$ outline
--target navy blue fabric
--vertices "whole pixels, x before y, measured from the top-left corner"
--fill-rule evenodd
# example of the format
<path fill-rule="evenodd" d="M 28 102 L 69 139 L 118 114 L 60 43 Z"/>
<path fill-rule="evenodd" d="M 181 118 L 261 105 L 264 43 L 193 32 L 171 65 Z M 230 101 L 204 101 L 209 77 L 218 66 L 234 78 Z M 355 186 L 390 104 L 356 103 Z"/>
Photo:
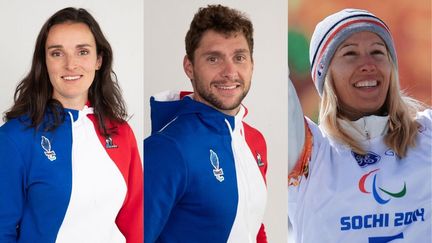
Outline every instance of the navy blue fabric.
<path fill-rule="evenodd" d="M 196 242 L 227 242 L 236 215 L 238 199 L 237 181 L 229 128 L 226 122 L 227 120 L 233 129 L 234 123 L 234 117 L 226 115 L 208 106 L 186 97 L 179 101 L 161 102 L 151 99 L 152 115 L 152 135 L 144 140 L 144 168 L 145 210 L 144 214 L 145 242 Z M 218 181 L 213 173 L 213 167 L 210 160 L 210 150 L 216 153 L 219 159 L 220 166 L 223 170 L 224 178 L 222 182 Z M 169 124 L 161 131 L 157 131 Z"/>

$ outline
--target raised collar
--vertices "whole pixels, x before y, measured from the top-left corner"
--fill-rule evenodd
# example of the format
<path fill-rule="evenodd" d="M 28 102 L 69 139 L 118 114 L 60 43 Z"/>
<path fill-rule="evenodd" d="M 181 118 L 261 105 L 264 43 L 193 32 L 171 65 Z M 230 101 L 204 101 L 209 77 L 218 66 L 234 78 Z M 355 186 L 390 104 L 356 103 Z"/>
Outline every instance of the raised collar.
<path fill-rule="evenodd" d="M 342 119 L 338 119 L 338 120 L 345 132 L 346 132 L 356 140 L 359 141 L 365 141 L 379 137 L 383 135 L 387 132 L 389 116 L 380 116 L 373 115 L 369 116 L 365 116 L 355 121 L 350 121 Z"/>

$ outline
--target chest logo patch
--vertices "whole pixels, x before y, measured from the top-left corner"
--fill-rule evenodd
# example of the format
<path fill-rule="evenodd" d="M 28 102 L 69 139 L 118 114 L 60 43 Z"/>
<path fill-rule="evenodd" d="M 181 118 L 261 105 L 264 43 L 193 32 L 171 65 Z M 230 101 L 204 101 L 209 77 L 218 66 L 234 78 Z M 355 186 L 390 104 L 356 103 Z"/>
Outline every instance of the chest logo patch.
<path fill-rule="evenodd" d="M 56 154 L 54 150 L 52 150 L 50 141 L 49 140 L 49 139 L 44 136 L 41 136 L 41 146 L 44 151 L 44 153 L 50 161 L 52 161 L 56 160 Z"/>
<path fill-rule="evenodd" d="M 356 160 L 359 166 L 362 167 L 366 167 L 366 166 L 374 164 L 380 161 L 381 160 L 381 156 L 373 152 L 369 151 L 364 155 L 358 154 L 353 151 L 351 151 L 351 153 Z"/>
<path fill-rule="evenodd" d="M 386 151 L 385 150 L 385 155 L 390 156 L 395 156 L 395 152 L 393 150 L 389 149 Z"/>
<path fill-rule="evenodd" d="M 118 146 L 115 144 L 114 143 L 111 137 L 109 136 L 107 136 L 105 142 L 106 142 L 105 146 L 108 150 L 109 149 L 117 148 Z"/>
<path fill-rule="evenodd" d="M 260 168 L 261 167 L 264 166 L 264 162 L 263 164 L 261 156 L 258 152 L 256 156 L 257 164 Z"/>
<path fill-rule="evenodd" d="M 370 175 L 374 174 L 373 179 L 372 186 L 372 194 L 375 200 L 376 201 L 380 204 L 385 204 L 389 202 L 391 198 L 399 198 L 404 197 L 407 191 L 406 187 L 406 183 L 404 182 L 403 188 L 398 192 L 391 192 L 379 186 L 377 186 L 377 171 L 380 169 L 375 169 L 365 174 L 360 178 L 359 183 L 359 189 L 362 193 L 369 194 L 371 193 L 371 192 L 367 190 L 365 185 L 367 180 Z M 378 193 L 380 192 L 387 195 L 386 199 Z"/>
<path fill-rule="evenodd" d="M 212 150 L 210 148 L 210 160 L 211 164 L 213 167 L 213 173 L 216 179 L 220 182 L 224 181 L 224 175 L 223 170 L 220 166 L 218 155 Z"/>

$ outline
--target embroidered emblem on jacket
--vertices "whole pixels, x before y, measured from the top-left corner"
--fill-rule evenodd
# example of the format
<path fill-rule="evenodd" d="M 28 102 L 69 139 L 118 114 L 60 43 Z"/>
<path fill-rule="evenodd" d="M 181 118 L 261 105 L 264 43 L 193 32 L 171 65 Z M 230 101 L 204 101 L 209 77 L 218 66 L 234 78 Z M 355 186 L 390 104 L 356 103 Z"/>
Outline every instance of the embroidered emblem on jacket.
<path fill-rule="evenodd" d="M 210 161 L 214 169 L 213 168 L 213 173 L 216 179 L 220 182 L 222 182 L 224 179 L 224 175 L 223 170 L 224 169 L 220 168 L 219 159 L 217 155 L 214 151 L 210 149 Z"/>
<path fill-rule="evenodd" d="M 115 144 L 114 145 L 112 138 L 109 136 L 108 136 L 105 141 L 106 142 L 105 146 L 107 149 L 116 148 L 119 146 Z"/>
<path fill-rule="evenodd" d="M 260 168 L 261 167 L 265 165 L 264 164 L 262 161 L 261 156 L 258 152 L 256 156 L 257 164 Z"/>
<path fill-rule="evenodd" d="M 360 167 L 366 167 L 366 166 L 374 164 L 381 160 L 381 156 L 373 152 L 369 151 L 364 155 L 358 154 L 353 151 L 351 151 L 352 154 L 355 159 Z"/>
<path fill-rule="evenodd" d="M 44 152 L 44 153 L 50 161 L 52 161 L 56 160 L 56 155 L 55 151 L 51 150 L 51 144 L 49 140 L 49 139 L 44 136 L 41 136 L 41 147 L 43 148 Z"/>
<path fill-rule="evenodd" d="M 389 149 L 385 152 L 385 155 L 390 156 L 395 156 L 395 152 L 393 150 Z"/>

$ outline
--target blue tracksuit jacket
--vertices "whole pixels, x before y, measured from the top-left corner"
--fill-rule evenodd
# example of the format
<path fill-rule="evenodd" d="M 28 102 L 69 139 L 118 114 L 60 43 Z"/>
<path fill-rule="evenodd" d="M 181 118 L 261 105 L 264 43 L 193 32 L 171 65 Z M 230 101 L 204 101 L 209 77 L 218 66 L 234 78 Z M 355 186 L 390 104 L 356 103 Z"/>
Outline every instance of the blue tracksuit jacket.
<path fill-rule="evenodd" d="M 264 213 L 266 193 L 264 176 L 267 166 L 266 146 L 263 136 L 255 129 L 241 121 L 243 114 L 235 117 L 226 115 L 202 103 L 195 101 L 187 96 L 181 99 L 179 95 L 177 100 L 169 100 L 157 101 L 153 96 L 151 100 L 152 135 L 144 140 L 144 171 L 145 205 L 144 221 L 145 229 L 144 236 L 146 243 L 157 242 L 208 242 L 267 242 L 261 219 Z"/>

